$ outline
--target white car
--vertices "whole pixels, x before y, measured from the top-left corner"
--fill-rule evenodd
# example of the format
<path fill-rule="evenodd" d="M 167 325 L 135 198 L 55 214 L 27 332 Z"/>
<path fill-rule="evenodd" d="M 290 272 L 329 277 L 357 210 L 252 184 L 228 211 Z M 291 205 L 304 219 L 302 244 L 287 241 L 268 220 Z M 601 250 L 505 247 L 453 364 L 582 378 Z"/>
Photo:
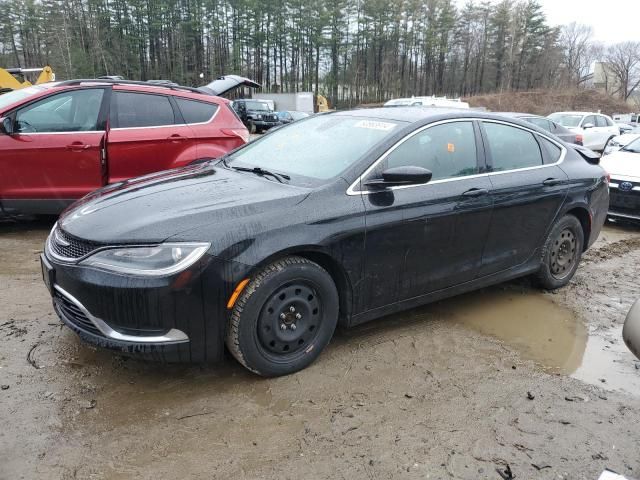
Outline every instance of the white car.
<path fill-rule="evenodd" d="M 449 99 L 445 97 L 426 96 L 428 97 L 421 96 L 423 97 L 400 98 L 387 101 L 383 107 L 416 106 L 462 108 L 467 109 L 470 108 L 469 104 L 458 99 Z"/>
<path fill-rule="evenodd" d="M 619 150 L 628 144 L 632 141 L 640 137 L 640 133 L 627 133 L 611 138 L 605 147 L 602 155 L 608 155 L 614 152 Z"/>
<path fill-rule="evenodd" d="M 620 130 L 609 116 L 601 114 L 588 112 L 556 112 L 547 117 L 555 122 L 574 132 L 583 136 L 583 145 L 586 147 L 596 151 L 603 151 L 610 138 L 620 135 Z"/>
<path fill-rule="evenodd" d="M 616 219 L 625 219 L 640 220 L 640 138 L 637 138 L 619 150 L 602 158 L 600 164 L 610 174 L 610 196 L 609 217 Z"/>

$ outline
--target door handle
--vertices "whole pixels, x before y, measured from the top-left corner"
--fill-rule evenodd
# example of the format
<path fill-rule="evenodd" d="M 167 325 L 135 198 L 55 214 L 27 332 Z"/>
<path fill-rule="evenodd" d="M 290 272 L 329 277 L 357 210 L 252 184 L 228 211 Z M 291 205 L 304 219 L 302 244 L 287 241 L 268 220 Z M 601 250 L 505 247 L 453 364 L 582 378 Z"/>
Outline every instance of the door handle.
<path fill-rule="evenodd" d="M 564 181 L 559 179 L 553 178 L 548 178 L 541 183 L 546 186 L 554 186 L 559 185 L 564 183 Z"/>
<path fill-rule="evenodd" d="M 187 140 L 188 138 L 184 136 L 182 136 L 178 134 L 173 134 L 168 137 L 168 141 L 169 140 L 173 142 L 179 142 Z"/>
<path fill-rule="evenodd" d="M 91 145 L 84 144 L 80 142 L 74 142 L 66 146 L 67 149 L 76 152 L 80 152 L 88 149 L 91 148 Z"/>
<path fill-rule="evenodd" d="M 477 197 L 485 195 L 486 195 L 490 192 L 486 189 L 473 188 L 463 193 L 462 195 L 466 197 Z"/>

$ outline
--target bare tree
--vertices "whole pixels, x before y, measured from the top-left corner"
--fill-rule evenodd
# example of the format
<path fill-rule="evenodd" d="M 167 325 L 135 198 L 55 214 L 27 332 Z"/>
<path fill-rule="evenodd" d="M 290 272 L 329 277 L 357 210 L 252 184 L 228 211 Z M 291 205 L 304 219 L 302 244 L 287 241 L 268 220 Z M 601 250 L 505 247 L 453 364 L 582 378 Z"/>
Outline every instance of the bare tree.
<path fill-rule="evenodd" d="M 569 74 L 570 82 L 576 86 L 580 85 L 590 71 L 591 65 L 595 59 L 598 47 L 593 41 L 593 27 L 573 22 L 562 27 L 559 40 L 564 50 L 564 63 Z"/>
<path fill-rule="evenodd" d="M 614 77 L 617 84 L 617 89 L 613 92 L 618 94 L 625 102 L 640 85 L 640 42 L 635 42 L 629 41 L 612 45 L 607 49 L 605 57 L 607 64 L 607 69 Z"/>

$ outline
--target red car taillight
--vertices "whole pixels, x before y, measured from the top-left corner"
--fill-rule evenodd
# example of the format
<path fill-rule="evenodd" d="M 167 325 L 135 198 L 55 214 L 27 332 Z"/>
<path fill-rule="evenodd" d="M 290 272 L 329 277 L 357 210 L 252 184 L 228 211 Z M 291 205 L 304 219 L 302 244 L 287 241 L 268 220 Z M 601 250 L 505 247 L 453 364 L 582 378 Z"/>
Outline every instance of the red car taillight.
<path fill-rule="evenodd" d="M 577 134 L 575 139 L 575 143 L 579 145 L 583 145 L 583 135 L 579 134 Z"/>
<path fill-rule="evenodd" d="M 228 136 L 241 138 L 245 144 L 249 141 L 250 137 L 249 131 L 245 128 L 224 128 L 220 130 L 224 134 Z"/>

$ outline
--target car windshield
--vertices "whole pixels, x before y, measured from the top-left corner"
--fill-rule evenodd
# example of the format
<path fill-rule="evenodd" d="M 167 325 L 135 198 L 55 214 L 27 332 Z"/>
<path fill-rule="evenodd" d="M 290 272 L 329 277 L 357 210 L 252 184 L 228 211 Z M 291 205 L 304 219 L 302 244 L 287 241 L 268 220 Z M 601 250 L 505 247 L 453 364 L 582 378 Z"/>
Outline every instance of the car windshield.
<path fill-rule="evenodd" d="M 352 165 L 368 150 L 390 135 L 399 128 L 399 122 L 328 114 L 309 118 L 272 132 L 232 154 L 225 161 L 230 166 L 259 167 L 265 170 L 321 181 L 335 177 Z"/>
<path fill-rule="evenodd" d="M 548 117 L 556 123 L 561 125 L 565 127 L 575 127 L 579 126 L 581 121 L 583 117 L 582 115 L 568 114 L 561 114 L 558 113 L 550 115 Z"/>
<path fill-rule="evenodd" d="M 1 110 L 10 105 L 20 101 L 29 97 L 44 90 L 44 87 L 32 86 L 22 89 L 13 91 L 0 95 L 0 110 Z"/>
<path fill-rule="evenodd" d="M 246 107 L 248 110 L 261 111 L 270 111 L 269 105 L 265 103 L 256 101 L 246 101 L 245 103 Z"/>
<path fill-rule="evenodd" d="M 633 153 L 640 153 L 640 138 L 636 138 L 622 148 L 622 150 Z"/>

